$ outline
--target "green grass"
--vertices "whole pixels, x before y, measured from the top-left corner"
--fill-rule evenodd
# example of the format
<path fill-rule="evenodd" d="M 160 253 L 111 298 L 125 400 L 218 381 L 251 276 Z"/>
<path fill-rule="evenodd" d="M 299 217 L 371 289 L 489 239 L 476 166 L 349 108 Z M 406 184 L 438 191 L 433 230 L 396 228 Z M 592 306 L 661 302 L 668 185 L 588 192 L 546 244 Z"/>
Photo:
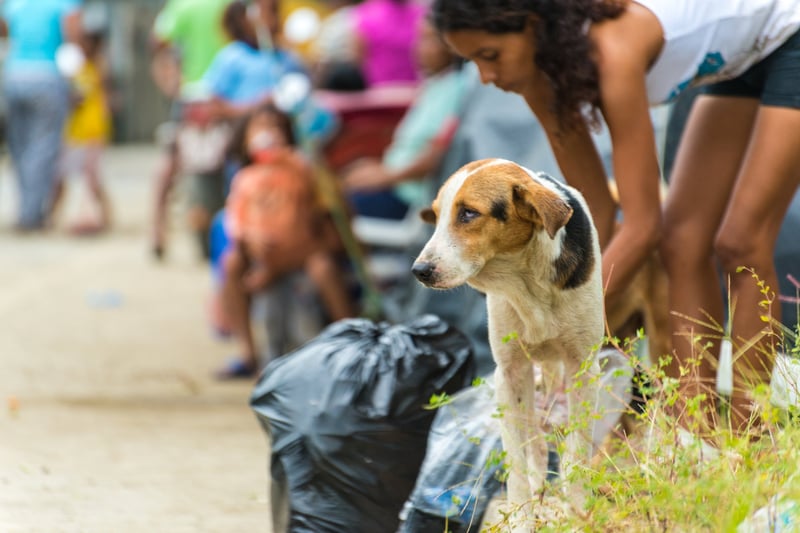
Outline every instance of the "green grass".
<path fill-rule="evenodd" d="M 549 487 L 540 502 L 532 502 L 527 513 L 535 515 L 536 531 L 661 532 L 735 532 L 740 524 L 775 497 L 800 504 L 800 424 L 795 417 L 770 405 L 767 387 L 755 391 L 761 407 L 763 432 L 757 440 L 726 430 L 718 430 L 707 439 L 714 442 L 719 453 L 709 455 L 696 438 L 687 443 L 679 444 L 681 433 L 674 419 L 666 414 L 674 399 L 666 386 L 666 391 L 649 401 L 644 414 L 625 414 L 636 419 L 634 431 L 628 436 L 616 436 L 590 466 L 574 471 L 565 485 Z M 493 533 L 506 532 L 514 518 L 501 516 L 499 520 L 486 524 L 483 530 Z M 575 504 L 575 487 L 583 487 L 586 504 L 578 509 Z M 800 532 L 800 507 L 795 507 L 794 526 Z M 767 531 L 758 527 L 749 531 Z"/>

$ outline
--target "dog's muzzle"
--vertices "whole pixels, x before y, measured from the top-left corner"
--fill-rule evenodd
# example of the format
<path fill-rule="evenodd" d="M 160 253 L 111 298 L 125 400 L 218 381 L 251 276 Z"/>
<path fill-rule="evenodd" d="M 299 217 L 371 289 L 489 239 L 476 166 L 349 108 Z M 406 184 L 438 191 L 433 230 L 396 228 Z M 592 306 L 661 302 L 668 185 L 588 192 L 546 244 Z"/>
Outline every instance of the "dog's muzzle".
<path fill-rule="evenodd" d="M 420 282 L 426 285 L 430 285 L 434 281 L 435 265 L 430 262 L 415 262 L 412 267 L 411 271 Z"/>

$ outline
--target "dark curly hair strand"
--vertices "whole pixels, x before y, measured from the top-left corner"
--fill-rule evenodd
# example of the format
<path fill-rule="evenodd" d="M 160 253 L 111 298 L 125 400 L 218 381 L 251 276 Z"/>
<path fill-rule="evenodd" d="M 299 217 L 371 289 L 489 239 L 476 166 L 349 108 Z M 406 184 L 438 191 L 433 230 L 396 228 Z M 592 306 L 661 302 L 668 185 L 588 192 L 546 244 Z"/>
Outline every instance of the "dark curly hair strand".
<path fill-rule="evenodd" d="M 432 18 L 437 29 L 441 32 L 465 30 L 476 30 L 496 34 L 523 32 L 533 14 L 535 20 L 533 29 L 536 48 L 535 64 L 549 79 L 553 88 L 554 99 L 552 107 L 561 127 L 568 130 L 587 122 L 592 126 L 597 125 L 599 118 L 600 99 L 597 66 L 592 57 L 593 47 L 585 30 L 588 23 L 618 17 L 624 10 L 627 2 L 623 0 L 434 0 L 432 7 Z"/>

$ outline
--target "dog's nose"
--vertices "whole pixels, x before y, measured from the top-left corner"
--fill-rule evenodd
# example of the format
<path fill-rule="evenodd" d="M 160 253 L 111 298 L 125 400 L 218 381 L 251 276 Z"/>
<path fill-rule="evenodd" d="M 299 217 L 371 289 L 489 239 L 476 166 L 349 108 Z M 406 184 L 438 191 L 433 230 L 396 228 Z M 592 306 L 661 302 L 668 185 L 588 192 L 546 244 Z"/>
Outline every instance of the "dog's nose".
<path fill-rule="evenodd" d="M 434 270 L 434 265 L 429 262 L 415 262 L 412 267 L 412 272 L 418 280 L 424 283 L 430 282 L 433 276 Z"/>

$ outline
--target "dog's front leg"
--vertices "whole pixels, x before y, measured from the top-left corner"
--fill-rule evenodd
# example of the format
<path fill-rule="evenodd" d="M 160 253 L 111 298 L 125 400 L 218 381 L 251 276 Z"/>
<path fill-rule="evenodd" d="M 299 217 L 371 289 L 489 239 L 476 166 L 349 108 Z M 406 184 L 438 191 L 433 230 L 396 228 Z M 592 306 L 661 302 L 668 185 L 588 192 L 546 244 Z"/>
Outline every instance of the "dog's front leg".
<path fill-rule="evenodd" d="M 588 364 L 581 365 L 577 363 L 565 364 L 565 371 L 569 417 L 566 441 L 566 448 L 562 458 L 562 469 L 563 479 L 569 481 L 576 466 L 587 466 L 596 452 L 593 443 L 593 430 L 597 414 L 598 396 L 598 382 L 600 371 L 595 360 Z"/>
<path fill-rule="evenodd" d="M 509 510 L 513 512 L 512 523 L 517 524 L 525 521 L 526 508 L 534 499 L 543 486 L 547 452 L 545 442 L 540 428 L 541 424 L 535 408 L 535 378 L 532 364 L 521 350 L 507 344 L 495 352 L 497 367 L 495 374 L 496 396 L 501 415 L 502 442 L 510 464 L 507 486 Z M 524 527 L 518 531 L 530 531 Z"/>

